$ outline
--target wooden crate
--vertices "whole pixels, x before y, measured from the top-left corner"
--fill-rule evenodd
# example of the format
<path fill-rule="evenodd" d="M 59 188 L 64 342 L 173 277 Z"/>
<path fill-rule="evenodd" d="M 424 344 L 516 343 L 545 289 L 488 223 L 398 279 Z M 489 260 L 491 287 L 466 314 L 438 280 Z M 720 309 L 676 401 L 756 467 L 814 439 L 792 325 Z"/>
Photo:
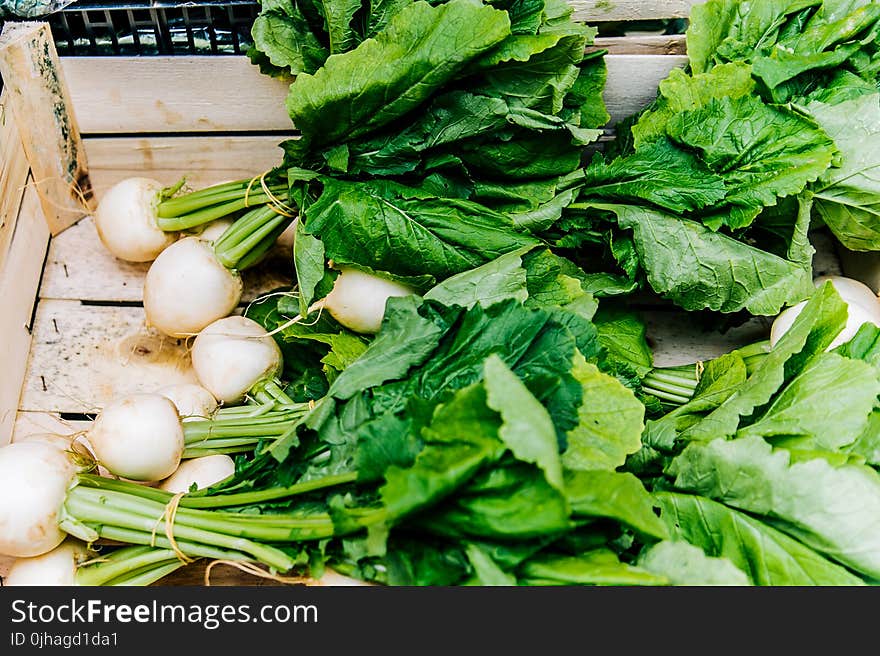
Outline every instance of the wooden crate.
<path fill-rule="evenodd" d="M 288 83 L 263 76 L 243 57 L 105 57 L 65 58 L 56 63 L 50 41 L 46 58 L 29 59 L 35 53 L 8 53 L 27 44 L 0 41 L 0 60 L 7 60 L 0 129 L 0 332 L 0 444 L 37 432 L 74 433 L 86 427 L 91 416 L 105 403 L 119 395 L 193 379 L 186 343 L 163 337 L 145 327 L 141 288 L 148 266 L 116 261 L 99 243 L 93 221 L 83 209 L 115 182 L 133 175 L 150 176 L 170 185 L 185 174 L 192 187 L 255 175 L 275 165 L 282 154 L 276 145 L 293 130 L 283 105 Z M 608 81 L 604 97 L 613 123 L 646 105 L 656 96 L 658 84 L 673 67 L 686 65 L 684 36 L 640 35 L 598 40 L 597 46 L 607 48 Z M 758 318 L 724 334 L 700 331 L 678 311 L 661 307 L 644 309 L 659 366 L 710 358 L 767 335 L 770 320 Z M 615 1 L 573 0 L 579 18 L 587 22 L 686 17 L 693 0 Z M 292 272 L 287 253 L 279 249 L 259 271 L 246 271 L 244 303 L 268 289 L 289 283 Z M 815 275 L 842 272 L 835 249 L 819 234 L 816 239 Z M 59 171 L 78 171 L 79 185 L 93 189 L 92 200 L 74 197 Z M 193 565 L 163 581 L 170 584 L 201 581 L 201 571 Z M 253 584 L 258 580 L 218 571 L 217 581 Z M 857 261 L 861 277 L 871 277 L 873 259 Z M 24 30 L 25 40 L 40 32 Z M 13 59 L 18 71 L 8 69 Z"/>

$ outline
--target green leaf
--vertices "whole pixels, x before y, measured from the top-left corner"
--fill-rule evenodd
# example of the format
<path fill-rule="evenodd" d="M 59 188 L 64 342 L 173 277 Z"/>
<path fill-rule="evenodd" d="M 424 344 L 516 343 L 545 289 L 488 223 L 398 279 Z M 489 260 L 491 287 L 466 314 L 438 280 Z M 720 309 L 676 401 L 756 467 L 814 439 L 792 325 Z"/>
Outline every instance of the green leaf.
<path fill-rule="evenodd" d="M 640 207 L 620 205 L 594 205 L 598 209 L 608 210 L 615 213 L 621 228 L 632 230 L 635 246 L 651 287 L 659 294 L 688 310 L 709 309 L 724 312 L 736 312 L 744 309 L 755 315 L 775 315 L 786 305 L 800 301 L 812 292 L 811 269 L 798 262 L 787 260 L 711 230 L 699 223 Z"/>
<path fill-rule="evenodd" d="M 797 444 L 797 448 L 808 448 L 835 451 L 853 443 L 864 429 L 880 392 L 880 380 L 875 369 L 867 363 L 831 353 L 823 353 L 810 361 L 800 374 L 791 381 L 774 399 L 770 406 L 757 421 L 737 431 L 737 437 L 756 435 L 771 439 L 776 444 Z"/>
<path fill-rule="evenodd" d="M 845 568 L 826 559 L 799 541 L 772 527 L 746 514 L 701 496 L 668 492 L 657 492 L 654 497 L 661 509 L 661 516 L 675 539 L 684 540 L 700 547 L 709 556 L 724 557 L 746 573 L 754 585 L 775 586 L 832 585 L 861 585 L 862 581 Z"/>
<path fill-rule="evenodd" d="M 644 408 L 631 391 L 614 378 L 601 372 L 595 365 L 584 361 L 583 357 L 575 357 L 572 374 L 582 385 L 583 394 L 578 413 L 579 424 L 567 433 L 568 445 L 562 457 L 562 464 L 569 470 L 613 470 L 624 464 L 627 455 L 634 453 L 641 447 L 641 433 L 643 429 Z"/>
<path fill-rule="evenodd" d="M 641 378 L 653 368 L 653 354 L 646 338 L 647 327 L 635 312 L 621 308 L 609 306 L 603 302 L 593 320 L 598 332 L 599 341 L 605 351 L 606 361 L 631 368 Z"/>
<path fill-rule="evenodd" d="M 361 0 L 321 0 L 321 5 L 326 23 L 330 54 L 335 54 L 345 52 L 352 48 L 360 40 L 353 27 L 352 23 L 355 15 L 361 7 Z"/>
<path fill-rule="evenodd" d="M 739 426 L 740 420 L 770 401 L 785 382 L 787 371 L 789 376 L 796 374 L 810 358 L 824 351 L 846 323 L 846 306 L 829 281 L 828 282 L 816 290 L 789 330 L 785 333 L 743 384 L 702 420 L 684 432 L 681 437 L 688 440 L 710 440 L 715 438 L 732 436 Z"/>
<path fill-rule="evenodd" d="M 607 199 L 626 202 L 646 202 L 673 212 L 682 212 L 700 209 L 721 201 L 725 196 L 725 185 L 723 179 L 710 171 L 693 155 L 676 147 L 664 138 L 652 142 L 638 149 L 634 153 L 606 164 L 598 154 L 584 171 L 579 197 L 586 199 Z"/>
<path fill-rule="evenodd" d="M 471 584 L 483 586 L 512 586 L 517 584 L 516 577 L 504 572 L 495 562 L 488 553 L 482 549 L 476 544 L 472 543 L 468 543 L 465 548 L 468 559 L 474 571 L 474 576 Z"/>
<path fill-rule="evenodd" d="M 530 295 L 526 287 L 526 272 L 522 265 L 522 257 L 531 247 L 524 248 L 503 255 L 477 268 L 457 274 L 445 280 L 424 294 L 425 299 L 437 301 L 446 305 L 456 305 L 468 307 L 478 303 L 488 306 L 505 299 L 515 299 L 523 303 Z"/>
<path fill-rule="evenodd" d="M 753 95 L 736 98 L 712 99 L 700 109 L 677 114 L 669 119 L 667 134 L 676 142 L 698 151 L 708 167 L 722 177 L 728 190 L 726 202 L 733 206 L 730 217 L 721 220 L 735 230 L 748 225 L 761 207 L 776 204 L 777 198 L 800 193 L 808 183 L 816 180 L 830 165 L 837 150 L 830 138 L 810 120 L 785 108 L 767 105 Z"/>
<path fill-rule="evenodd" d="M 821 457 L 792 463 L 789 453 L 783 449 L 775 450 L 758 436 L 731 440 L 718 439 L 704 444 L 692 442 L 671 464 L 669 472 L 675 479 L 676 488 L 709 497 L 750 513 L 767 516 L 775 521 L 777 528 L 795 537 L 809 547 L 871 578 L 880 578 L 880 475 L 870 467 L 850 464 L 836 467 Z"/>
<path fill-rule="evenodd" d="M 333 384 L 329 394 L 337 399 L 349 399 L 363 389 L 402 377 L 413 367 L 425 362 L 437 347 L 447 326 L 437 321 L 435 317 L 426 318 L 417 312 L 420 302 L 415 296 L 388 298 L 382 329 L 363 354 L 346 368 Z"/>
<path fill-rule="evenodd" d="M 642 535 L 651 538 L 664 539 L 670 536 L 667 528 L 653 511 L 654 502 L 652 495 L 647 492 L 639 479 L 630 473 L 596 470 L 592 471 L 566 472 L 565 481 L 565 493 L 573 515 L 583 517 L 598 517 L 614 519 Z"/>
<path fill-rule="evenodd" d="M 687 33 L 687 49 L 690 66 L 695 73 L 703 73 L 720 61 L 748 60 L 756 54 L 767 51 L 775 45 L 780 29 L 790 16 L 804 9 L 822 4 L 822 0 L 763 0 L 758 3 L 747 4 L 739 0 L 709 0 L 692 8 Z"/>
<path fill-rule="evenodd" d="M 341 264 L 355 264 L 399 275 L 431 275 L 441 279 L 479 266 L 509 252 L 538 243 L 535 239 L 514 231 L 508 217 L 495 213 L 476 203 L 452 198 L 425 197 L 407 188 L 375 182 L 352 183 L 326 179 L 322 196 L 306 210 L 306 229 L 323 241 L 326 256 Z"/>
<path fill-rule="evenodd" d="M 689 75 L 679 68 L 672 69 L 667 78 L 659 83 L 659 97 L 638 119 L 631 129 L 636 151 L 653 140 L 664 139 L 669 120 L 678 113 L 695 110 L 706 105 L 710 100 L 723 97 L 736 98 L 752 94 L 755 88 L 751 67 L 742 63 L 730 63 L 719 65 L 704 73 L 693 75 Z"/>
<path fill-rule="evenodd" d="M 687 542 L 679 541 L 662 541 L 641 552 L 637 563 L 640 567 L 659 576 L 665 577 L 674 585 L 699 586 L 711 585 L 744 586 L 751 585 L 745 573 L 725 557 L 714 557 L 706 555 L 702 549 Z"/>
<path fill-rule="evenodd" d="M 308 309 L 314 297 L 315 290 L 325 275 L 325 263 L 323 243 L 318 239 L 306 231 L 303 221 L 297 221 L 293 249 L 293 258 L 299 294 L 299 315 L 305 318 L 308 314 Z"/>
<path fill-rule="evenodd" d="M 264 3 L 262 12 L 254 21 L 251 32 L 256 48 L 266 57 L 272 65 L 295 75 L 314 72 L 322 65 L 330 54 L 322 44 L 319 37 L 313 32 L 298 5 L 293 2 L 279 2 L 268 5 Z"/>
<path fill-rule="evenodd" d="M 439 6 L 432 6 L 426 2 L 414 2 L 394 15 L 383 30 L 354 49 L 328 59 L 324 66 L 313 74 L 301 74 L 291 86 L 287 106 L 290 116 L 308 144 L 317 145 L 331 144 L 355 138 L 390 124 L 425 102 L 431 94 L 457 76 L 468 64 L 509 35 L 510 24 L 506 13 L 470 0 L 452 0 Z M 468 29 L 449 29 L 466 24 Z"/>
<path fill-rule="evenodd" d="M 422 431 L 425 445 L 410 468 L 391 466 L 386 473 L 386 481 L 379 491 L 389 518 L 400 518 L 437 503 L 465 484 L 487 463 L 499 458 L 504 449 L 497 436 L 500 423 L 497 413 L 488 408 L 484 388 L 480 385 L 473 385 L 457 392 L 448 403 L 438 406 L 429 426 Z"/>
<path fill-rule="evenodd" d="M 875 93 L 834 105 L 813 102 L 807 107 L 810 113 L 834 141 L 840 153 L 840 162 L 826 172 L 812 187 L 814 208 L 823 221 L 847 249 L 860 251 L 880 250 L 880 95 Z"/>
<path fill-rule="evenodd" d="M 527 561 L 519 570 L 520 583 L 526 585 L 645 585 L 654 586 L 668 584 L 668 579 L 638 567 L 622 563 L 614 552 L 608 549 L 598 549 L 575 556 L 568 556 L 549 554 L 540 554 Z"/>
<path fill-rule="evenodd" d="M 548 483 L 558 490 L 563 490 L 562 470 L 554 425 L 547 411 L 528 390 L 523 383 L 498 356 L 492 355 L 484 362 L 484 381 L 487 397 L 487 405 L 501 415 L 502 423 L 498 436 L 518 460 L 535 464 L 543 471 Z"/>

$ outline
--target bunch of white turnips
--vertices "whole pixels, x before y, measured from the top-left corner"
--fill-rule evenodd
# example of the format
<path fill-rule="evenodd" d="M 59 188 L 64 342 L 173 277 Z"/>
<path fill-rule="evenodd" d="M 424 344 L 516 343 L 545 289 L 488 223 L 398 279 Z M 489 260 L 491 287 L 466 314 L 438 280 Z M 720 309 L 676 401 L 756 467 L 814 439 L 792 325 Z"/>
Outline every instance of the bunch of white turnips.
<path fill-rule="evenodd" d="M 94 217 L 100 240 L 115 257 L 129 262 L 151 262 L 144 284 L 144 306 L 147 324 L 171 337 L 194 337 L 191 353 L 193 371 L 199 384 L 174 385 L 156 391 L 126 395 L 105 405 L 86 434 L 72 441 L 70 437 L 37 435 L 0 448 L 0 554 L 17 557 L 6 584 L 72 585 L 77 564 L 94 556 L 85 544 L 66 536 L 58 518 L 69 486 L 85 461 L 102 473 L 155 486 L 176 493 L 211 486 L 234 474 L 234 461 L 225 454 L 182 460 L 185 445 L 182 422 L 195 418 L 210 418 L 219 406 L 243 403 L 250 391 L 280 375 L 283 367 L 282 353 L 272 336 L 256 321 L 233 314 L 241 301 L 242 285 L 240 274 L 223 266 L 214 255 L 212 243 L 231 223 L 226 219 L 217 220 L 195 236 L 163 231 L 157 225 L 157 209 L 164 186 L 157 180 L 130 177 L 105 192 Z M 373 335 L 380 329 L 387 299 L 414 293 L 410 287 L 351 268 L 339 267 L 334 287 L 326 297 L 311 305 L 308 314 L 324 309 L 349 330 Z"/>

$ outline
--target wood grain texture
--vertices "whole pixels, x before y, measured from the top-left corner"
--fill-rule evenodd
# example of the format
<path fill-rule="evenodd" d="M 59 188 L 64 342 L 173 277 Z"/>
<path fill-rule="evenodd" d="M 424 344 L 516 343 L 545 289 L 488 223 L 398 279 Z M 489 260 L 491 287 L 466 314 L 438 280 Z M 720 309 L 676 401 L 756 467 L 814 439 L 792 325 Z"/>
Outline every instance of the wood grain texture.
<path fill-rule="evenodd" d="M 119 260 L 109 253 L 100 241 L 92 218 L 86 218 L 52 240 L 46 262 L 40 293 L 41 299 L 70 300 L 109 303 L 140 303 L 143 298 L 143 283 L 151 263 L 132 263 Z M 242 302 L 246 303 L 271 290 L 291 285 L 294 274 L 291 258 L 287 249 L 280 246 L 268 254 L 267 258 L 258 266 L 242 272 L 244 287 Z"/>
<path fill-rule="evenodd" d="M 29 169 L 28 162 L 15 121 L 13 113 L 5 110 L 7 99 L 5 90 L 0 96 L 0 269 L 2 267 L 10 246 L 23 197 Z"/>
<path fill-rule="evenodd" d="M 288 86 L 286 82 L 262 75 L 246 58 L 235 56 L 152 57 L 146 67 L 144 60 L 133 57 L 98 58 L 92 57 L 62 58 L 62 65 L 84 134 L 205 132 L 218 131 L 265 131 L 290 132 L 292 125 L 284 107 Z M 640 109 L 655 97 L 658 85 L 673 67 L 685 65 L 686 57 L 678 55 L 607 55 L 608 75 L 605 97 L 613 123 Z M 234 100 L 242 89 L 248 89 L 246 108 Z"/>
<path fill-rule="evenodd" d="M 686 40 L 684 35 L 639 35 L 637 36 L 611 37 L 602 37 L 595 39 L 593 49 L 604 49 L 611 55 L 637 54 L 650 55 L 686 55 Z"/>
<path fill-rule="evenodd" d="M 248 136 L 220 137 L 203 135 L 196 137 L 144 137 L 86 138 L 85 142 L 93 185 L 97 198 L 110 186 L 130 176 L 150 176 L 169 186 L 185 177 L 189 186 L 195 189 L 225 181 L 248 178 L 276 166 L 283 155 L 278 145 L 285 136 Z"/>
<path fill-rule="evenodd" d="M 704 1 L 700 0 L 569 0 L 569 4 L 573 7 L 575 17 L 579 20 L 590 23 L 612 21 L 635 21 L 677 18 L 686 18 L 689 14 L 691 7 Z"/>
<path fill-rule="evenodd" d="M 37 295 L 42 268 L 50 237 L 46 221 L 42 213 L 38 196 L 33 186 L 28 186 L 18 216 L 14 233 L 7 256 L 0 266 L 0 298 L 3 302 L 3 309 L 0 313 L 0 363 L 2 367 L 0 378 L 0 446 L 10 441 L 26 370 L 31 339 L 31 318 Z"/>
<path fill-rule="evenodd" d="M 47 411 L 57 413 L 94 413 L 110 400 L 129 393 L 152 391 L 166 385 L 195 381 L 186 342 L 165 337 L 146 327 L 143 307 L 91 306 L 83 305 L 78 301 L 42 300 L 38 305 L 33 328 L 33 340 L 19 408 L 24 411 Z"/>
<path fill-rule="evenodd" d="M 48 23 L 42 22 L 7 22 L 0 34 L 0 74 L 6 82 L 8 104 L 14 114 L 23 146 L 39 192 L 45 218 L 53 235 L 57 234 L 94 208 L 94 199 L 88 174 L 88 167 L 74 108 L 64 79 Z"/>

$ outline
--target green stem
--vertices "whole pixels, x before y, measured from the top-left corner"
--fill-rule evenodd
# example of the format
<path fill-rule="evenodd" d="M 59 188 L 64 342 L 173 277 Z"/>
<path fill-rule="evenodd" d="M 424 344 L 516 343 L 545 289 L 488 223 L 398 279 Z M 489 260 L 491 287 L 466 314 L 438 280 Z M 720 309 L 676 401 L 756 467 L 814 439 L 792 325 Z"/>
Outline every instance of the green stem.
<path fill-rule="evenodd" d="M 259 184 L 251 185 L 248 192 L 249 181 L 242 181 L 209 187 L 162 201 L 157 205 L 157 216 L 161 219 L 175 218 L 195 212 L 214 205 L 226 204 L 235 201 L 243 201 L 242 207 L 255 206 L 259 202 L 252 202 L 258 197 L 264 197 L 269 200 L 268 196 Z M 268 188 L 274 196 L 287 195 L 287 186 L 273 185 Z"/>
<path fill-rule="evenodd" d="M 178 560 L 174 551 L 170 549 L 156 549 L 144 546 L 124 547 L 116 551 L 103 562 L 98 562 L 78 568 L 76 572 L 76 580 L 78 585 L 93 586 L 103 585 L 113 579 L 143 568 L 156 565 L 173 560 Z"/>
<path fill-rule="evenodd" d="M 278 235 L 292 223 L 294 217 L 279 213 L 270 204 L 250 211 L 234 222 L 214 243 L 215 256 L 228 269 L 243 269 L 241 262 L 248 256 L 248 263 L 256 263 L 270 249 Z"/>
<path fill-rule="evenodd" d="M 282 499 L 318 490 L 354 482 L 357 480 L 357 472 L 346 472 L 284 487 L 272 488 L 232 494 L 222 494 L 198 497 L 182 497 L 180 507 L 193 508 L 210 508 L 239 506 Z"/>
<path fill-rule="evenodd" d="M 164 523 L 160 515 L 154 519 L 148 516 L 139 515 L 121 508 L 116 499 L 112 505 L 94 499 L 87 493 L 91 490 L 77 486 L 69 491 L 65 503 L 65 510 L 84 524 L 102 526 L 111 525 L 149 533 L 153 533 L 159 523 Z M 183 525 L 175 520 L 174 527 L 174 538 L 243 552 L 270 566 L 283 571 L 289 570 L 295 563 L 287 554 L 275 548 L 247 538 Z M 181 551 L 189 556 L 195 556 L 180 545 Z"/>
<path fill-rule="evenodd" d="M 96 530 L 102 538 L 123 542 L 135 545 L 143 545 L 151 550 L 154 548 L 171 549 L 171 542 L 162 534 L 158 533 L 154 536 L 151 532 L 147 532 L 108 525 L 96 527 Z M 184 540 L 175 539 L 178 548 L 191 557 L 245 561 L 253 561 L 251 557 L 244 553 L 200 544 Z"/>
<path fill-rule="evenodd" d="M 132 586 L 143 587 L 151 585 L 182 567 L 185 564 L 176 558 L 174 561 L 169 561 L 163 565 L 146 567 L 141 570 L 135 571 L 116 579 L 107 582 L 105 585 L 112 586 Z"/>

